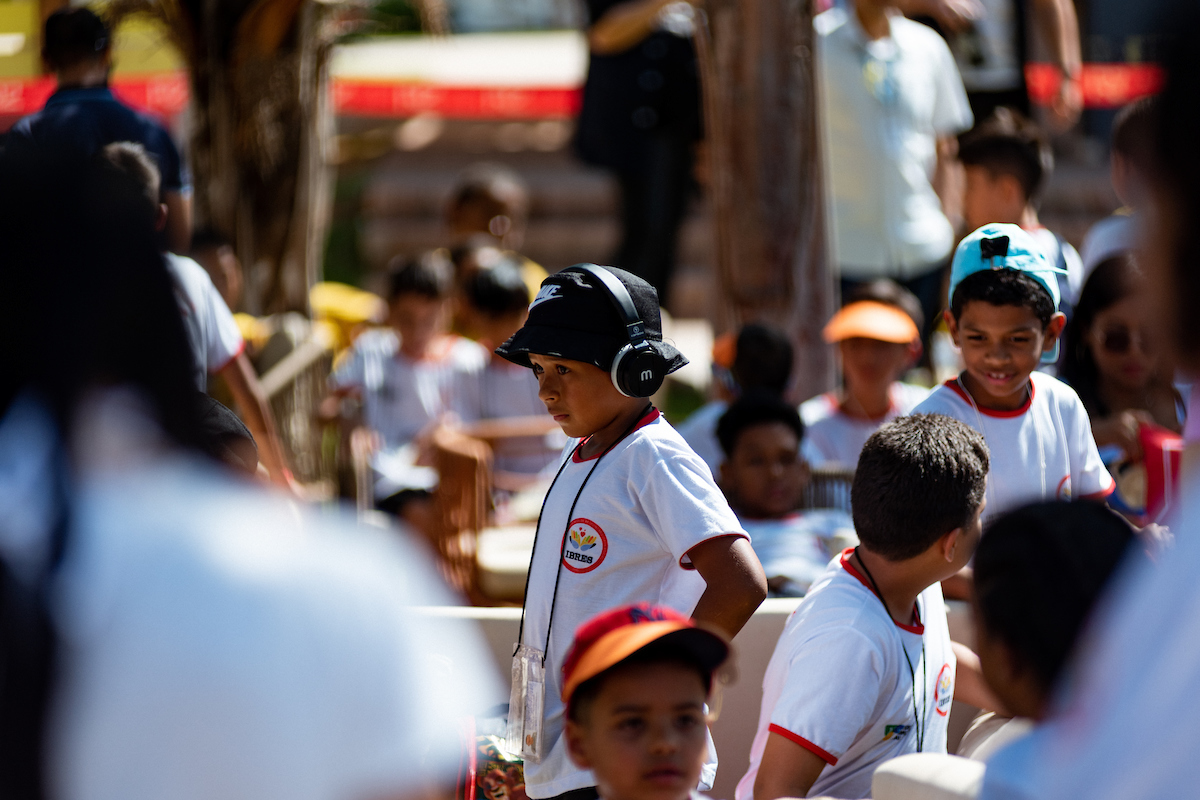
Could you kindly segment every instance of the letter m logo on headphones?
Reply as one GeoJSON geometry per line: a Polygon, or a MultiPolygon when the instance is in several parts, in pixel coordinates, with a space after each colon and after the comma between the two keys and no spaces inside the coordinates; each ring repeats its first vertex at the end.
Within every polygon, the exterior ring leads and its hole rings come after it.
{"type": "Polygon", "coordinates": [[[617,311],[626,329],[628,341],[618,352],[614,358],[610,372],[612,383],[622,395],[629,397],[649,397],[661,387],[667,373],[667,363],[661,354],[653,348],[646,336],[644,323],[627,288],[616,276],[606,268],[592,264],[577,264],[566,270],[585,273],[592,276],[604,289],[617,311]]]}

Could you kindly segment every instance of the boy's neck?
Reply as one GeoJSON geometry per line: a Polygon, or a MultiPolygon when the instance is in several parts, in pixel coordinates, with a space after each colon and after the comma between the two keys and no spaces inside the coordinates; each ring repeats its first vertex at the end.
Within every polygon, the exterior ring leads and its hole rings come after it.
{"type": "Polygon", "coordinates": [[[580,458],[589,459],[602,454],[627,434],[652,407],[648,398],[623,398],[626,402],[609,422],[589,435],[578,451],[580,458]]]}
{"type": "Polygon", "coordinates": [[[878,40],[890,36],[890,23],[889,19],[891,8],[889,4],[872,0],[864,0],[855,4],[855,13],[860,25],[870,40],[878,40]]]}
{"type": "Polygon", "coordinates": [[[913,560],[893,562],[860,545],[854,551],[849,562],[867,578],[868,586],[879,595],[893,621],[903,625],[915,625],[914,610],[917,597],[934,582],[920,570],[915,570],[913,560]]]}
{"type": "Polygon", "coordinates": [[[839,409],[847,416],[858,419],[876,420],[881,418],[891,411],[890,383],[882,387],[852,387],[847,384],[839,409]]]}

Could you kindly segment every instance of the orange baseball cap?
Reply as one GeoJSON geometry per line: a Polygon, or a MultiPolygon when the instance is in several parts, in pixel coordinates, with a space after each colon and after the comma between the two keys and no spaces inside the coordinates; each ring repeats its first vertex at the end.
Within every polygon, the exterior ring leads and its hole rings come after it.
{"type": "Polygon", "coordinates": [[[836,313],[822,331],[825,342],[834,343],[853,338],[865,338],[900,344],[908,344],[919,338],[919,332],[915,323],[907,313],[897,307],[874,301],[861,301],[848,304],[836,313]]]}
{"type": "Polygon", "coordinates": [[[668,642],[693,656],[710,672],[716,671],[728,658],[731,646],[721,635],[697,626],[695,622],[672,609],[642,603],[608,611],[596,616],[578,629],[562,670],[562,700],[568,704],[575,690],[584,682],[619,663],[650,644],[657,642],[668,642]]]}

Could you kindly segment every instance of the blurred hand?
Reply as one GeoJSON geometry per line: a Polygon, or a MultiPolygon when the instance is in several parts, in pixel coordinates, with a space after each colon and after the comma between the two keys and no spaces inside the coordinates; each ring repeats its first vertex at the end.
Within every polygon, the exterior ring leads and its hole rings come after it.
{"type": "Polygon", "coordinates": [[[1079,78],[1068,79],[1065,75],[1060,83],[1059,89],[1052,100],[1049,109],[1049,120],[1052,128],[1058,132],[1065,132],[1074,126],[1079,119],[1083,106],[1083,101],[1081,85],[1079,78]]]}
{"type": "Polygon", "coordinates": [[[982,18],[985,14],[985,10],[980,0],[901,0],[897,5],[906,16],[932,16],[946,33],[958,33],[968,28],[974,21],[982,18]]]}
{"type": "Polygon", "coordinates": [[[1154,422],[1149,412],[1140,410],[1120,412],[1093,423],[1093,435],[1098,445],[1116,444],[1122,448],[1131,462],[1138,462],[1142,460],[1143,454],[1138,432],[1141,424],[1154,422]]]}

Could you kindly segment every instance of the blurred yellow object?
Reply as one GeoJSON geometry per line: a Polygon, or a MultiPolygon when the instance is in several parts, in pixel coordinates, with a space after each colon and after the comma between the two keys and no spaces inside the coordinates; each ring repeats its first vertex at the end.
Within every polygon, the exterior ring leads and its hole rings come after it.
{"type": "Polygon", "coordinates": [[[247,341],[253,350],[257,351],[263,347],[272,334],[272,328],[266,321],[246,313],[239,312],[232,314],[243,339],[247,341]]]}
{"type": "Polygon", "coordinates": [[[382,323],[387,317],[387,306],[383,299],[374,294],[349,285],[335,282],[319,282],[310,291],[310,303],[315,321],[328,323],[331,327],[329,331],[335,350],[341,350],[349,345],[363,326],[382,323]]]}

